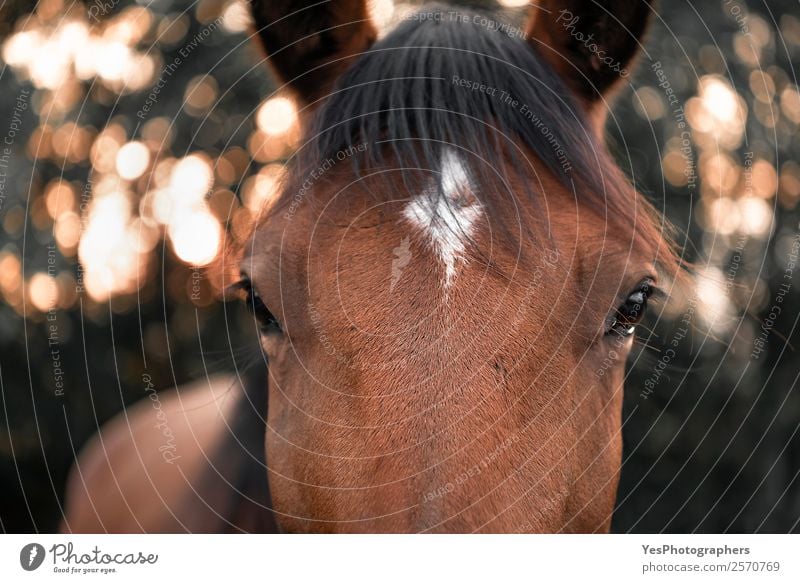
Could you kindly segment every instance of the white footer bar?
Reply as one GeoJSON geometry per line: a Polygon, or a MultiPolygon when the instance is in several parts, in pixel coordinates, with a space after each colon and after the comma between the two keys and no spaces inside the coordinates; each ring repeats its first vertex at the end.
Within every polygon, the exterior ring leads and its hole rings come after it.
{"type": "Polygon", "coordinates": [[[199,577],[202,582],[278,581],[373,582],[443,581],[610,581],[616,583],[632,581],[744,581],[757,582],[800,581],[799,539],[789,535],[506,535],[333,536],[209,535],[0,535],[0,582],[91,579],[116,582],[171,581],[193,582],[185,577],[199,577]]]}

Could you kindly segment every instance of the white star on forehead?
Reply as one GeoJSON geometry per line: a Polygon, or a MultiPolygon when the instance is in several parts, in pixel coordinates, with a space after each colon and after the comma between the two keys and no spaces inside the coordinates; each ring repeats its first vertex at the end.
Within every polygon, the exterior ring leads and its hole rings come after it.
{"type": "Polygon", "coordinates": [[[464,260],[465,243],[472,237],[474,225],[482,213],[482,208],[471,192],[471,185],[467,169],[459,155],[452,148],[446,148],[442,151],[440,184],[441,197],[434,186],[427,189],[411,201],[403,212],[406,219],[425,233],[429,243],[437,254],[445,269],[444,286],[446,290],[451,286],[455,277],[457,263],[464,260]]]}

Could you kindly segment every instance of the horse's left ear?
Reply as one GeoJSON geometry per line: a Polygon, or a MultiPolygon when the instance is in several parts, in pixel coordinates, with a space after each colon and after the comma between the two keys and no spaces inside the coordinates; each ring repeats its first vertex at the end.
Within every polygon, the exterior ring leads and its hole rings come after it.
{"type": "Polygon", "coordinates": [[[607,107],[604,101],[616,86],[631,75],[631,69],[635,56],[641,51],[641,41],[653,12],[653,0],[535,0],[531,4],[531,14],[526,30],[529,41],[544,59],[552,65],[597,121],[604,120],[607,107]]]}
{"type": "Polygon", "coordinates": [[[268,56],[270,64],[280,79],[290,87],[302,102],[311,103],[326,96],[337,78],[353,59],[369,48],[377,37],[377,31],[371,20],[367,0],[250,0],[251,8],[256,31],[268,56]]]}

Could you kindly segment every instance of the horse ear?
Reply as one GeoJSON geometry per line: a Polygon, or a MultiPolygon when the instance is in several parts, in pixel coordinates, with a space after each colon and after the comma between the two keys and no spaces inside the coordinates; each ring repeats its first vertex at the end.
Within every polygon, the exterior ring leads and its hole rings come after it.
{"type": "Polygon", "coordinates": [[[557,71],[592,113],[599,109],[605,111],[602,102],[620,81],[629,76],[634,58],[640,51],[641,41],[653,12],[652,0],[538,0],[532,4],[530,19],[526,28],[527,38],[536,49],[557,71]]]}
{"type": "Polygon", "coordinates": [[[371,46],[377,37],[377,31],[370,18],[367,0],[251,0],[250,4],[256,31],[267,54],[271,65],[281,80],[289,86],[302,102],[311,103],[327,95],[336,79],[354,58],[371,46]]]}

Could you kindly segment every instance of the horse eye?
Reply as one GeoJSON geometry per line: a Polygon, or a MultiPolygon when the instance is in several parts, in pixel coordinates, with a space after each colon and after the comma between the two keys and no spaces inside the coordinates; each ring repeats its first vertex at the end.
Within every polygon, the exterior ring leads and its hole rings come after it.
{"type": "Polygon", "coordinates": [[[606,334],[615,333],[624,337],[630,336],[634,333],[636,324],[640,322],[643,317],[647,307],[647,301],[652,292],[652,282],[647,280],[639,284],[636,290],[630,294],[622,305],[618,307],[611,320],[611,324],[606,334]]]}
{"type": "Polygon", "coordinates": [[[261,298],[253,287],[251,281],[245,277],[238,285],[246,294],[245,302],[248,308],[253,314],[258,324],[260,332],[264,334],[283,332],[277,319],[268,309],[261,298]]]}

